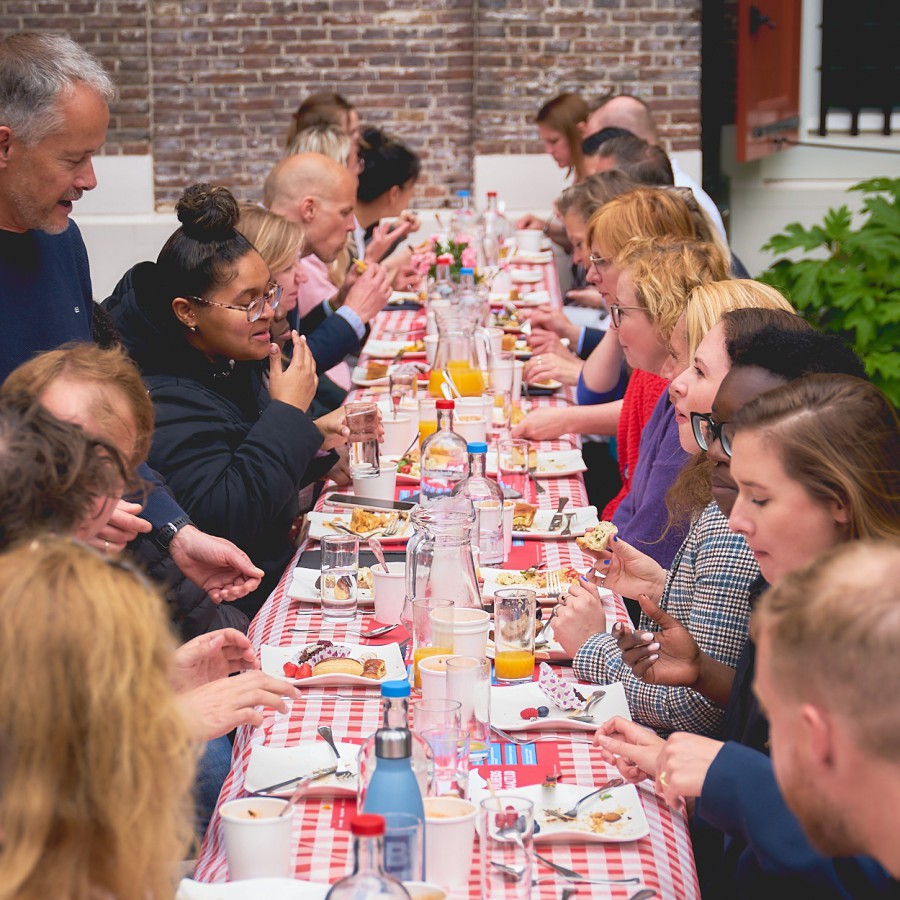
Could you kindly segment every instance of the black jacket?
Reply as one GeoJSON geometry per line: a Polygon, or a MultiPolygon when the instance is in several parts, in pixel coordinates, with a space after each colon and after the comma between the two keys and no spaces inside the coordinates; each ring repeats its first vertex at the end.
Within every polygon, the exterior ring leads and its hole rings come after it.
{"type": "Polygon", "coordinates": [[[287,535],[298,510],[298,490],[326,473],[335,462],[334,454],[315,457],[323,438],[313,422],[304,412],[280,401],[271,401],[261,381],[262,366],[256,362],[211,362],[177,335],[155,324],[160,320],[152,313],[155,296],[155,263],[141,263],[126,274],[103,305],[116,322],[124,344],[140,368],[155,408],[155,429],[148,462],[158,470],[199,529],[234,541],[266,574],[259,589],[236,604],[252,618],[276,584],[293,551],[287,535]]]}

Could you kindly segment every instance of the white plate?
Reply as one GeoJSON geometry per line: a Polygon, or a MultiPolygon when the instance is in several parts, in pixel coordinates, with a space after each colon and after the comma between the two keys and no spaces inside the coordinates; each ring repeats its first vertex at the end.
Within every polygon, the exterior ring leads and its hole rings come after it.
{"type": "Polygon", "coordinates": [[[410,302],[423,303],[420,293],[408,291],[393,291],[388,301],[388,305],[397,305],[410,302]]]}
{"type": "MultiPolygon", "coordinates": [[[[325,742],[307,740],[290,747],[253,746],[245,778],[244,789],[251,793],[274,784],[332,766],[335,762],[334,754],[325,742]]],[[[306,788],[304,796],[315,797],[356,796],[357,777],[338,778],[330,775],[310,783],[306,788]]],[[[355,773],[357,769],[358,745],[336,742],[343,763],[355,773]]],[[[291,797],[296,785],[289,785],[267,796],[291,797]]]]}
{"type": "Polygon", "coordinates": [[[175,900],[258,900],[262,896],[268,900],[324,900],[330,889],[330,885],[290,879],[276,878],[249,879],[227,883],[204,883],[185,878],[180,882],[175,900]]]}
{"type": "MultiPolygon", "coordinates": [[[[577,449],[537,451],[537,464],[535,468],[535,476],[539,478],[552,478],[576,475],[587,470],[581,451],[577,449]]],[[[497,472],[497,454],[493,452],[488,454],[486,470],[489,475],[496,476],[497,472]]]]}
{"type": "Polygon", "coordinates": [[[525,283],[531,284],[543,281],[543,273],[537,270],[533,270],[514,268],[509,268],[509,277],[512,283],[526,284],[525,283]]]}
{"type": "MultiPolygon", "coordinates": [[[[320,570],[295,567],[292,571],[291,577],[287,587],[287,593],[289,597],[316,605],[321,605],[321,596],[320,589],[316,587],[316,583],[320,576],[320,570]]],[[[374,607],[374,597],[372,589],[358,588],[357,593],[358,606],[370,608],[374,607]]]]}
{"type": "MultiPolygon", "coordinates": [[[[310,524],[309,537],[314,540],[321,540],[322,536],[346,533],[324,524],[329,521],[338,521],[348,527],[351,519],[351,513],[325,512],[319,512],[313,511],[307,514],[310,524]]],[[[383,542],[387,543],[394,542],[406,542],[412,534],[412,526],[410,521],[407,519],[401,523],[400,531],[395,535],[386,537],[381,534],[375,534],[383,542]]]]}
{"type": "Polygon", "coordinates": [[[263,644],[260,649],[261,668],[265,673],[277,678],[285,680],[299,687],[334,686],[348,686],[379,687],[382,681],[407,679],[407,670],[399,650],[399,645],[395,643],[390,644],[362,646],[347,643],[351,658],[358,658],[363,654],[374,655],[384,660],[386,669],[385,677],[381,680],[352,675],[335,673],[309,677],[304,679],[287,678],[283,672],[283,666],[305,644],[283,647],[263,644]]]}
{"type": "Polygon", "coordinates": [[[585,684],[576,683],[576,689],[587,698],[594,691],[601,689],[606,691],[606,696],[592,707],[591,713],[595,720],[594,724],[573,720],[567,717],[575,711],[561,711],[552,705],[541,690],[537,682],[506,687],[491,686],[490,710],[491,724],[506,731],[572,731],[595,732],[603,722],[615,716],[631,719],[630,713],[622,684],[617,682],[609,685],[585,684]],[[546,706],[551,710],[548,716],[534,720],[523,720],[520,715],[522,708],[546,706]]]}
{"type": "Polygon", "coordinates": [[[387,375],[374,379],[369,379],[366,377],[367,369],[365,365],[358,365],[353,368],[351,375],[351,381],[354,386],[361,387],[388,386],[389,380],[387,375]]]}
{"type": "Polygon", "coordinates": [[[564,387],[562,383],[554,379],[548,379],[547,381],[541,382],[528,382],[527,385],[528,389],[533,389],[541,391],[554,391],[564,387]]]}
{"type": "Polygon", "coordinates": [[[516,264],[526,263],[527,264],[540,264],[552,262],[554,258],[552,250],[544,250],[536,252],[518,250],[509,262],[516,264]]]}
{"type": "MultiPolygon", "coordinates": [[[[535,844],[625,842],[641,839],[649,834],[649,827],[637,788],[630,784],[620,786],[589,800],[581,806],[578,818],[573,821],[562,821],[546,814],[547,808],[570,809],[582,798],[591,793],[593,786],[559,783],[554,787],[546,788],[539,784],[495,792],[497,797],[514,796],[533,800],[535,819],[540,829],[534,836],[535,844]],[[617,821],[604,823],[598,832],[592,829],[590,814],[598,812],[618,812],[623,817],[617,821]]],[[[476,804],[491,794],[480,789],[471,801],[476,804]]]]}
{"type": "Polygon", "coordinates": [[[561,526],[553,532],[549,530],[550,522],[555,514],[555,510],[538,510],[531,528],[526,531],[513,530],[513,537],[528,539],[552,539],[561,537],[561,532],[566,528],[567,520],[566,513],[575,513],[572,521],[571,532],[564,539],[572,539],[584,535],[587,529],[596,527],[599,523],[596,507],[590,506],[583,508],[577,508],[567,507],[563,510],[561,526]]]}
{"type": "MultiPolygon", "coordinates": [[[[549,602],[545,587],[538,586],[533,583],[505,584],[501,583],[500,579],[501,573],[520,572],[524,570],[508,569],[481,566],[478,571],[483,581],[482,596],[493,596],[497,589],[507,589],[524,588],[536,591],[538,602],[549,602]]],[[[563,590],[567,588],[568,584],[562,584],[563,590]]],[[[555,567],[557,571],[563,567],[555,567]]],[[[545,568],[539,571],[546,571],[545,568]]]]}
{"type": "Polygon", "coordinates": [[[512,302],[518,308],[536,307],[550,302],[550,295],[548,291],[542,289],[525,293],[520,292],[520,297],[512,302]]]}
{"type": "MultiPolygon", "coordinates": [[[[393,359],[403,349],[410,346],[413,340],[387,340],[370,338],[366,343],[363,349],[364,354],[371,357],[381,359],[393,359]]],[[[403,354],[405,359],[423,359],[425,355],[425,349],[420,350],[408,351],[403,354]]]]}

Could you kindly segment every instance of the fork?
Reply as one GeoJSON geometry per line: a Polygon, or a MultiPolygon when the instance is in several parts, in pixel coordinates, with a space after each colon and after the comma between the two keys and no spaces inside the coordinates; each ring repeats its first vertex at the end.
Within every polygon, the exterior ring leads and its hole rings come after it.
{"type": "Polygon", "coordinates": [[[560,534],[560,536],[571,536],[571,530],[574,519],[576,514],[572,512],[564,514],[566,515],[567,523],[565,527],[560,534]]]}
{"type": "Polygon", "coordinates": [[[606,791],[624,784],[623,778],[615,778],[608,781],[593,791],[578,800],[572,808],[564,812],[557,809],[544,809],[545,813],[559,819],[568,820],[573,820],[577,818],[579,809],[586,801],[606,791]]]}
{"type": "Polygon", "coordinates": [[[334,772],[336,778],[345,778],[352,777],[354,773],[341,758],[340,753],[334,741],[331,728],[327,725],[319,726],[317,730],[319,734],[329,745],[335,756],[336,764],[340,767],[334,772]]]}
{"type": "Polygon", "coordinates": [[[394,513],[388,523],[385,527],[383,532],[383,536],[387,537],[395,535],[399,532],[401,525],[401,521],[399,513],[394,513]]]}
{"type": "MultiPolygon", "coordinates": [[[[559,573],[555,569],[547,572],[547,596],[552,600],[557,601],[562,591],[559,573]]],[[[546,645],[550,642],[545,639],[542,641],[538,639],[546,632],[546,628],[557,614],[557,609],[555,606],[549,616],[542,624],[542,626],[535,639],[535,646],[542,646],[546,645]]]]}
{"type": "MultiPolygon", "coordinates": [[[[526,738],[510,734],[492,725],[492,730],[504,740],[510,743],[521,745],[549,741],[559,741],[558,735],[552,735],[540,736],[533,738],[526,738]]],[[[592,744],[592,740],[574,737],[567,739],[573,743],[592,744]]]]}
{"type": "Polygon", "coordinates": [[[535,487],[536,494],[542,494],[547,492],[536,476],[537,466],[532,466],[528,468],[530,477],[535,487]]]}
{"type": "MultiPolygon", "coordinates": [[[[533,850],[533,855],[538,861],[567,879],[574,881],[588,881],[590,877],[554,862],[541,855],[533,850]]],[[[596,883],[625,884],[636,884],[641,880],[637,877],[631,877],[622,879],[598,879],[596,883]]]]}

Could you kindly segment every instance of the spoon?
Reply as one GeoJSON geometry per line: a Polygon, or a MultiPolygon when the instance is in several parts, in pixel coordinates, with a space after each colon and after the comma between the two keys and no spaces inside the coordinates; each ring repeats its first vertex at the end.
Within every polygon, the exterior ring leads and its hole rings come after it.
{"type": "Polygon", "coordinates": [[[598,690],[593,692],[585,705],[581,711],[573,715],[567,717],[577,721],[582,721],[590,724],[594,722],[594,717],[589,713],[593,706],[605,697],[606,693],[604,690],[598,690]]]}
{"type": "Polygon", "coordinates": [[[389,574],[389,570],[385,560],[383,549],[381,543],[376,537],[373,537],[368,540],[368,547],[373,552],[384,571],[384,572],[389,574]]]}
{"type": "Polygon", "coordinates": [[[453,392],[454,396],[458,398],[462,396],[451,375],[449,369],[443,369],[442,373],[446,384],[448,384],[453,392]]]}
{"type": "Polygon", "coordinates": [[[326,725],[317,727],[317,732],[328,744],[335,755],[335,759],[338,766],[343,766],[343,769],[339,768],[334,774],[338,777],[345,777],[352,774],[346,764],[342,759],[339,751],[333,739],[332,729],[326,725]]]}

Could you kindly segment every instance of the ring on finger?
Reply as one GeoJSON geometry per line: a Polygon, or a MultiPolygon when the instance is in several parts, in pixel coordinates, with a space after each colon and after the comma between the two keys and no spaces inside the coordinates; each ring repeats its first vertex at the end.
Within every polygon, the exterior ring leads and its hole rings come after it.
{"type": "Polygon", "coordinates": [[[110,543],[108,540],[104,540],[104,554],[108,554],[109,552],[110,543]]]}
{"type": "Polygon", "coordinates": [[[667,772],[664,770],[659,773],[658,779],[661,785],[666,789],[669,785],[667,772]]]}

